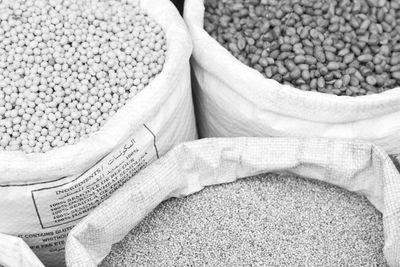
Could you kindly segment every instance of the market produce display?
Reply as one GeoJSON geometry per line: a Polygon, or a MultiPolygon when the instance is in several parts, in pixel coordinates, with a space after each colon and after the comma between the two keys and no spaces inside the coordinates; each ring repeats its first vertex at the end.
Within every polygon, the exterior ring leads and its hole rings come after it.
{"type": "Polygon", "coordinates": [[[377,93],[400,86],[400,2],[381,0],[307,1],[301,0],[231,0],[223,1],[205,0],[204,29],[243,63],[257,70],[267,78],[271,78],[279,82],[292,85],[302,90],[342,95],[355,96],[377,93]]]}
{"type": "Polygon", "coordinates": [[[242,179],[236,182],[208,187],[193,195],[180,199],[171,199],[162,203],[138,225],[120,242],[114,245],[110,254],[104,260],[101,266],[206,266],[329,266],[387,266],[382,251],[384,242],[382,216],[369,202],[366,198],[337,187],[322,182],[285,175],[266,174],[242,179]]]}
{"type": "Polygon", "coordinates": [[[21,150],[27,153],[46,152],[53,148],[73,144],[95,132],[120,108],[148,84],[163,68],[166,48],[165,35],[161,27],[140,9],[137,0],[82,1],[78,0],[6,0],[0,2],[0,150],[21,150]]]}

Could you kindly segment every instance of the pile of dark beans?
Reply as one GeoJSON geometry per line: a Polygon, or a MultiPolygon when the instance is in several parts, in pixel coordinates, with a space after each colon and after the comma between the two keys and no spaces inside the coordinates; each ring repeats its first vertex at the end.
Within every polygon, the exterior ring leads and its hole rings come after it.
{"type": "Polygon", "coordinates": [[[234,55],[238,60],[262,73],[267,78],[271,78],[283,84],[289,84],[304,91],[316,91],[329,94],[355,96],[379,93],[400,86],[400,0],[233,0],[205,0],[204,28],[207,32],[234,55]]]}

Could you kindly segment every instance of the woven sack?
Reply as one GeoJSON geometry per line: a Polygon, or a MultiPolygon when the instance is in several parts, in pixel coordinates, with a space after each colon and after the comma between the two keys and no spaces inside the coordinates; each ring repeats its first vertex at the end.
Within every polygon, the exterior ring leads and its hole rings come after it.
{"type": "MultiPolygon", "coordinates": [[[[114,191],[148,164],[167,152],[175,145],[184,141],[197,139],[191,93],[189,59],[192,48],[191,41],[183,20],[171,2],[167,0],[142,0],[141,5],[143,10],[158,22],[166,33],[167,45],[166,61],[163,70],[150,84],[134,97],[111,118],[98,132],[74,145],[57,148],[42,154],[25,154],[21,152],[0,152],[0,232],[21,237],[33,250],[46,266],[62,266],[64,262],[64,241],[70,229],[91,210],[108,197],[114,191]]],[[[0,259],[4,256],[0,249],[0,259]]]]}
{"type": "Polygon", "coordinates": [[[161,202],[172,197],[183,197],[199,191],[205,187],[223,183],[233,182],[240,178],[268,172],[284,172],[327,182],[366,196],[375,207],[383,213],[383,221],[385,241],[384,254],[390,266],[400,266],[400,175],[385,152],[374,145],[364,143],[330,139],[260,138],[211,138],[185,143],[178,146],[130,180],[77,225],[70,233],[67,239],[66,250],[67,267],[96,266],[109,254],[112,244],[118,242],[161,202]]]}
{"type": "Polygon", "coordinates": [[[316,92],[303,91],[288,85],[281,84],[272,79],[268,79],[256,70],[240,62],[227,50],[215,40],[203,29],[204,15],[204,7],[203,0],[185,0],[184,17],[193,41],[193,54],[191,60],[193,89],[200,137],[224,137],[253,136],[265,137],[273,136],[317,137],[359,139],[378,144],[390,154],[400,154],[400,87],[379,94],[355,97],[345,96],[338,96],[316,92]]]}

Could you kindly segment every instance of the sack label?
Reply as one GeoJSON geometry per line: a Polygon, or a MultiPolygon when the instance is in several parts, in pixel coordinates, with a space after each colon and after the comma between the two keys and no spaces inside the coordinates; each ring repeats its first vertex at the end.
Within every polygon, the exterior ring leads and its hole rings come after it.
{"type": "Polygon", "coordinates": [[[66,238],[69,232],[77,223],[127,181],[153,161],[158,158],[158,152],[155,136],[148,126],[142,125],[134,134],[118,147],[102,158],[85,172],[79,175],[66,177],[45,183],[14,185],[0,188],[0,196],[14,196],[1,198],[0,207],[0,218],[13,218],[12,223],[0,220],[0,231],[9,234],[21,237],[36,254],[46,266],[64,266],[64,250],[66,238]],[[18,195],[19,200],[16,205],[15,199],[18,195]]]}
{"type": "Polygon", "coordinates": [[[45,232],[18,234],[17,236],[23,239],[29,246],[33,251],[38,252],[44,249],[51,253],[56,253],[64,250],[65,245],[65,241],[69,232],[75,225],[70,225],[65,227],[47,231],[45,232]]]}
{"type": "Polygon", "coordinates": [[[153,140],[152,132],[146,127],[143,127],[141,131],[117,149],[104,157],[94,166],[71,182],[51,186],[37,189],[31,191],[33,201],[42,229],[63,225],[83,218],[94,208],[106,199],[116,190],[152,161],[157,151],[155,151],[156,146],[151,146],[152,153],[142,149],[143,141],[153,140]]]}

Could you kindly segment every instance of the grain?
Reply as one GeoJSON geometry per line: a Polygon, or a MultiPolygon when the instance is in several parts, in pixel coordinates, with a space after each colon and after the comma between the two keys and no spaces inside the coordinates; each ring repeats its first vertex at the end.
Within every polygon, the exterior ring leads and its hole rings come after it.
{"type": "Polygon", "coordinates": [[[382,252],[384,240],[381,214],[363,197],[331,185],[325,183],[284,175],[267,174],[245,179],[232,183],[209,187],[196,194],[180,199],[171,199],[164,202],[151,213],[119,243],[114,245],[110,254],[104,260],[102,266],[266,266],[387,266],[382,252]]]}

